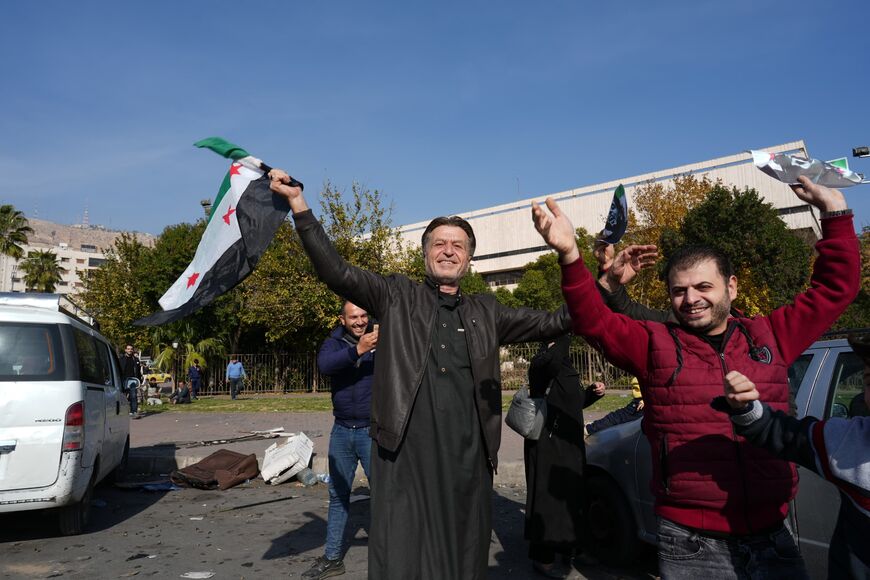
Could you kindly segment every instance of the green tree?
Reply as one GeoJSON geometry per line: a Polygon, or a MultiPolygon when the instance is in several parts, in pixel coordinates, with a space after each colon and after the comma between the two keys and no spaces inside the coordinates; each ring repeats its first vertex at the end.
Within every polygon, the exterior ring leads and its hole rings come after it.
{"type": "Polygon", "coordinates": [[[136,237],[125,233],[115,241],[114,247],[106,253],[106,260],[99,268],[87,271],[83,279],[84,289],[80,297],[85,309],[95,317],[100,324],[101,332],[116,344],[132,343],[141,346],[150,342],[149,329],[133,326],[132,322],[153,312],[153,303],[146,298],[143,291],[143,281],[147,279],[148,273],[145,263],[145,257],[149,251],[136,237]]]}
{"type": "Polygon", "coordinates": [[[26,259],[22,262],[20,267],[24,274],[24,280],[27,291],[54,293],[57,284],[61,279],[63,271],[58,263],[56,254],[49,250],[36,250],[29,253],[26,259]]]}
{"type": "Polygon", "coordinates": [[[806,287],[809,277],[812,249],[787,227],[772,204],[763,201],[755,190],[731,188],[715,185],[704,201],[688,212],[677,231],[664,230],[660,246],[665,259],[683,244],[704,244],[718,248],[731,259],[738,279],[738,295],[735,306],[750,315],[765,314],[777,307],[789,302],[806,287]]]}
{"type": "Polygon", "coordinates": [[[849,329],[870,328],[870,226],[864,226],[862,233],[859,237],[862,258],[861,287],[858,296],[835,324],[833,328],[842,329],[849,329]]]}
{"type": "MultiPolygon", "coordinates": [[[[550,252],[541,256],[536,260],[526,265],[524,273],[513,292],[513,296],[517,304],[531,308],[553,311],[561,306],[564,302],[561,290],[561,270],[556,253],[550,252]]],[[[583,228],[577,228],[576,233],[577,244],[584,262],[593,275],[597,274],[597,263],[592,253],[592,244],[595,238],[583,228]]]]}
{"type": "Polygon", "coordinates": [[[492,294],[493,292],[489,287],[481,274],[477,272],[469,271],[460,283],[460,288],[462,293],[470,295],[473,294],[492,294]]]}
{"type": "MultiPolygon", "coordinates": [[[[317,346],[331,327],[336,323],[342,299],[331,292],[317,277],[292,225],[288,222],[282,226],[253,274],[242,286],[245,306],[240,315],[243,322],[262,331],[267,341],[273,348],[294,351],[308,350],[317,346]]],[[[328,181],[321,193],[321,222],[340,255],[350,263],[374,272],[383,274],[400,273],[406,268],[418,269],[418,254],[402,246],[397,231],[391,229],[391,209],[384,204],[381,193],[376,190],[371,191],[356,184],[352,186],[348,199],[328,181]]]]}
{"type": "Polygon", "coordinates": [[[154,365],[164,371],[176,371],[181,374],[197,360],[204,369],[209,368],[215,360],[225,355],[225,348],[222,340],[217,337],[202,337],[195,324],[190,319],[183,319],[171,325],[157,327],[152,331],[154,360],[154,365]],[[183,357],[181,369],[173,369],[174,364],[178,359],[179,355],[183,357]]]}
{"type": "Polygon", "coordinates": [[[28,237],[33,231],[23,213],[15,209],[12,205],[5,204],[0,206],[0,254],[6,255],[16,259],[22,258],[24,253],[22,245],[27,243],[28,237]]]}

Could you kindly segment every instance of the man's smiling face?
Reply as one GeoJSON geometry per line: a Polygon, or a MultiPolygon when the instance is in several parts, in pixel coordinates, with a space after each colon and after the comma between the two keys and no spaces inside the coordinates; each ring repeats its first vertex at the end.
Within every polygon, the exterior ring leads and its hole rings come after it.
{"type": "Polygon", "coordinates": [[[425,252],[425,263],[427,275],[437,284],[451,286],[457,285],[468,269],[471,257],[469,250],[470,241],[468,236],[462,228],[454,226],[443,225],[436,228],[431,232],[425,252]]]}
{"type": "Polygon", "coordinates": [[[699,334],[718,334],[725,331],[732,301],[737,295],[737,278],[732,276],[726,280],[713,259],[707,259],[698,262],[684,269],[670,271],[668,283],[672,309],[682,327],[699,334]]]}

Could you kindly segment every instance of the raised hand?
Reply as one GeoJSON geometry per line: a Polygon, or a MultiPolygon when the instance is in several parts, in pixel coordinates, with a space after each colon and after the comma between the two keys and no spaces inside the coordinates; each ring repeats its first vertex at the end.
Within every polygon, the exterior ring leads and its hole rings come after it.
{"type": "Polygon", "coordinates": [[[360,356],[376,348],[379,334],[379,325],[375,324],[372,332],[361,335],[357,345],[357,351],[360,356]]]}
{"type": "Polygon", "coordinates": [[[734,409],[739,409],[743,408],[752,401],[759,399],[759,394],[754,383],[744,375],[736,371],[731,371],[724,377],[724,392],[727,403],[734,409]]]}
{"type": "Polygon", "coordinates": [[[286,198],[294,214],[309,209],[303,196],[301,187],[297,186],[290,186],[291,178],[285,171],[274,167],[268,175],[271,179],[270,188],[272,191],[286,198]]]}
{"type": "Polygon", "coordinates": [[[602,277],[600,281],[608,290],[614,291],[621,285],[627,284],[633,280],[640,271],[654,264],[658,256],[656,245],[630,245],[617,253],[610,268],[602,277]]]}
{"type": "Polygon", "coordinates": [[[547,197],[546,204],[550,212],[549,214],[535,202],[532,202],[532,217],[536,229],[548,245],[558,252],[561,264],[569,264],[579,259],[580,255],[577,247],[574,227],[569,219],[561,210],[555,200],[547,197]]]}
{"type": "Polygon", "coordinates": [[[604,383],[600,382],[595,382],[591,384],[593,393],[597,396],[600,397],[604,395],[606,391],[606,387],[604,383]]]}
{"type": "Polygon", "coordinates": [[[797,177],[801,185],[792,185],[791,188],[800,199],[816,207],[821,211],[835,211],[848,208],[844,195],[838,190],[813,183],[808,177],[804,176],[797,177]]]}

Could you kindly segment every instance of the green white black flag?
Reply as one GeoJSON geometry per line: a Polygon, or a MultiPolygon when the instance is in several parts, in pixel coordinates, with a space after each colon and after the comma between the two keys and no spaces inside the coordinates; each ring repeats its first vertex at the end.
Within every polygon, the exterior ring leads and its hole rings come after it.
{"type": "Polygon", "coordinates": [[[217,197],[212,208],[207,226],[190,265],[159,300],[162,311],[136,321],[135,325],[150,326],[173,322],[198,310],[237,285],[251,273],[290,210],[288,202],[271,191],[269,178],[265,175],[263,163],[238,147],[218,138],[212,138],[198,142],[196,146],[209,148],[221,155],[234,160],[222,183],[217,197]]]}

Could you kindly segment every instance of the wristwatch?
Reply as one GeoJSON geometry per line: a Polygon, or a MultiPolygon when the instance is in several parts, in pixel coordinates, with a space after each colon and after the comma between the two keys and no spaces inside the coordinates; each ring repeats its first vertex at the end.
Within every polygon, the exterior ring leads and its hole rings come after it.
{"type": "Polygon", "coordinates": [[[846,215],[852,215],[853,212],[851,208],[846,209],[830,211],[822,211],[820,215],[821,219],[833,218],[834,217],[846,215]]]}

